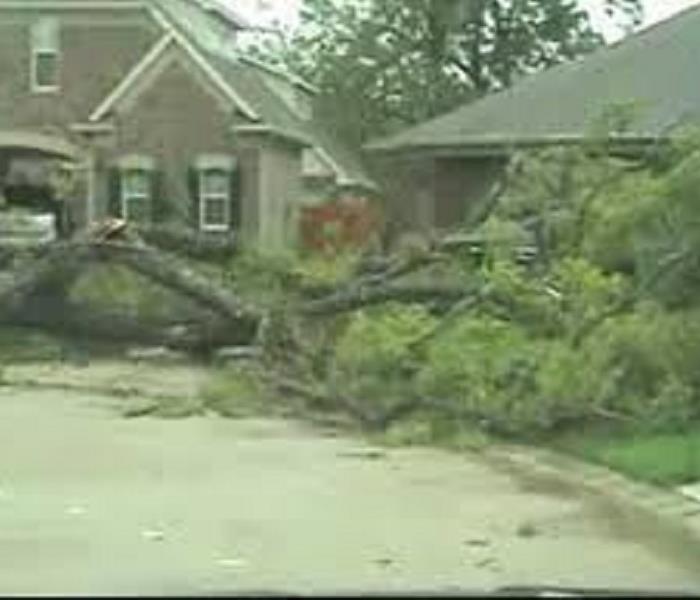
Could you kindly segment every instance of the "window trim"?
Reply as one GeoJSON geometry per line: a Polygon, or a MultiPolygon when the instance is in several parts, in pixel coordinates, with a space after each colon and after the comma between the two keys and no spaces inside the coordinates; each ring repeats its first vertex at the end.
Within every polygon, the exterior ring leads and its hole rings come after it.
{"type": "Polygon", "coordinates": [[[55,49],[39,48],[32,49],[31,70],[31,84],[33,93],[57,93],[60,89],[60,74],[61,66],[60,61],[61,59],[59,51],[55,49]],[[39,56],[44,56],[49,55],[55,58],[55,83],[47,85],[41,84],[38,80],[38,76],[39,56]]]}
{"type": "Polygon", "coordinates": [[[198,185],[199,227],[200,231],[216,233],[229,232],[231,229],[231,206],[232,198],[230,185],[225,192],[207,193],[205,188],[207,175],[211,173],[224,173],[229,179],[231,174],[231,170],[215,166],[201,166],[197,169],[198,185]],[[224,217],[225,223],[206,223],[206,203],[211,200],[224,202],[224,217]]]}
{"type": "Polygon", "coordinates": [[[60,25],[58,19],[54,17],[44,17],[33,23],[31,31],[30,53],[30,84],[32,92],[42,94],[59,92],[61,86],[61,80],[62,58],[60,44],[60,25]],[[50,84],[42,84],[38,79],[40,59],[43,56],[52,56],[55,65],[54,82],[50,84]]]}

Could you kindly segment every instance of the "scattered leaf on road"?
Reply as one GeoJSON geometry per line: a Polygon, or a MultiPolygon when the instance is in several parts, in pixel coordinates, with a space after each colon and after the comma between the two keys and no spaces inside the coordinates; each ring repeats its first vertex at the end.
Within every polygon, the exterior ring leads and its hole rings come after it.
{"type": "Polygon", "coordinates": [[[374,450],[371,449],[367,450],[363,450],[347,451],[338,453],[338,456],[344,458],[353,458],[371,460],[375,460],[382,459],[387,457],[387,453],[382,450],[374,450]]]}
{"type": "Polygon", "coordinates": [[[476,538],[467,540],[463,543],[467,546],[475,548],[485,548],[491,546],[491,542],[487,539],[483,538],[476,538]]]}
{"type": "Polygon", "coordinates": [[[486,558],[478,561],[474,564],[478,568],[495,567],[497,562],[495,558],[489,557],[491,558],[486,558]]]}
{"type": "Polygon", "coordinates": [[[159,530],[146,530],[142,532],[142,537],[147,540],[152,541],[163,541],[165,538],[165,533],[159,530]]]}
{"type": "Polygon", "coordinates": [[[530,523],[522,523],[518,528],[516,532],[517,536],[523,538],[531,538],[535,537],[541,533],[534,524],[530,523]]]}
{"type": "Polygon", "coordinates": [[[380,558],[375,560],[375,563],[380,566],[386,568],[391,566],[396,562],[392,559],[388,558],[380,558]]]}
{"type": "Polygon", "coordinates": [[[222,567],[227,568],[241,568],[246,567],[248,563],[244,559],[228,558],[224,558],[217,560],[217,564],[222,567]]]}

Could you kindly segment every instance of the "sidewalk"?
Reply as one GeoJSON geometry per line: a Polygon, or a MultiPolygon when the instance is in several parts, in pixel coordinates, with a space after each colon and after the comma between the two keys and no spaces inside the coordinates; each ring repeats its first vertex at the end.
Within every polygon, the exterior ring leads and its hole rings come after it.
{"type": "Polygon", "coordinates": [[[631,480],[620,474],[601,466],[584,462],[575,458],[545,449],[515,446],[505,446],[486,450],[484,454],[487,459],[524,479],[536,480],[535,484],[557,486],[571,493],[581,494],[598,501],[604,509],[614,512],[616,518],[634,525],[636,531],[642,522],[646,533],[656,539],[666,539],[675,538],[676,545],[697,547],[697,556],[700,556],[700,486],[689,486],[685,494],[678,490],[670,490],[631,480]],[[689,491],[696,491],[694,496],[689,491]]]}

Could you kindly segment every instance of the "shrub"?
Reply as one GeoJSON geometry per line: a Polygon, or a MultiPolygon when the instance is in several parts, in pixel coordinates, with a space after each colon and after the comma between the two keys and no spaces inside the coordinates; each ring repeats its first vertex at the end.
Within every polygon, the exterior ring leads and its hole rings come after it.
{"type": "Polygon", "coordinates": [[[484,279],[492,288],[495,305],[487,304],[491,311],[500,314],[506,313],[509,319],[517,322],[528,330],[532,335],[553,335],[561,332],[563,321],[560,294],[551,287],[539,280],[528,276],[525,269],[509,261],[497,261],[483,272],[484,279]]]}
{"type": "Polygon", "coordinates": [[[391,305],[378,309],[360,311],[355,315],[338,344],[336,354],[336,365],[350,373],[355,374],[366,372],[382,375],[392,372],[412,358],[411,345],[429,332],[435,326],[435,319],[421,306],[410,306],[391,305]]]}
{"type": "Polygon", "coordinates": [[[628,283],[621,274],[606,274],[598,267],[583,258],[571,258],[564,259],[553,267],[551,278],[554,287],[563,299],[559,306],[562,324],[567,332],[572,333],[584,324],[597,318],[624,297],[628,289],[628,283]]]}
{"type": "Polygon", "coordinates": [[[418,388],[424,396],[450,402],[457,414],[463,411],[467,418],[482,418],[503,430],[520,431],[541,420],[540,409],[536,402],[532,402],[539,352],[519,326],[486,316],[461,318],[451,329],[432,344],[427,353],[427,359],[418,377],[418,388]]]}
{"type": "Polygon", "coordinates": [[[435,320],[423,307],[391,305],[382,308],[358,312],[352,319],[337,343],[331,370],[334,383],[351,396],[373,408],[381,408],[406,399],[413,394],[410,374],[414,368],[415,355],[411,345],[427,334],[435,326],[435,320]]]}
{"type": "Polygon", "coordinates": [[[169,290],[124,267],[117,265],[105,265],[91,268],[82,276],[71,291],[71,300],[95,305],[102,308],[120,308],[135,317],[160,321],[167,321],[175,318],[186,320],[190,316],[199,314],[198,310],[192,303],[169,290]]]}
{"type": "Polygon", "coordinates": [[[311,286],[336,285],[351,278],[357,269],[361,258],[358,253],[351,251],[344,251],[333,255],[309,254],[299,259],[293,269],[293,273],[304,283],[311,286]]]}
{"type": "Polygon", "coordinates": [[[668,313],[653,305],[644,305],[636,312],[611,321],[589,342],[590,354],[595,350],[595,359],[604,375],[601,381],[600,403],[633,416],[641,427],[662,430],[682,426],[690,419],[700,416],[698,400],[699,383],[696,366],[700,356],[700,326],[692,313],[668,313]]]}
{"type": "Polygon", "coordinates": [[[242,252],[228,263],[222,278],[234,291],[245,299],[264,308],[284,305],[293,300],[294,282],[295,278],[294,271],[299,259],[291,253],[265,254],[249,249],[242,252]]]}
{"type": "Polygon", "coordinates": [[[268,392],[252,373],[241,368],[232,368],[219,371],[203,388],[200,393],[204,406],[218,414],[227,418],[243,418],[258,415],[268,403],[268,392]]]}

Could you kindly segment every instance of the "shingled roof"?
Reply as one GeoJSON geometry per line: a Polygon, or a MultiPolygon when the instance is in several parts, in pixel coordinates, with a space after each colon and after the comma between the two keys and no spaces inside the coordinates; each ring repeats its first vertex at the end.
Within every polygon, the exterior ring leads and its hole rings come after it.
{"type": "Polygon", "coordinates": [[[633,104],[633,120],[625,135],[637,141],[651,141],[666,137],[677,127],[691,123],[700,123],[700,7],[694,7],[617,43],[597,51],[585,58],[524,78],[510,89],[489,96],[394,136],[375,141],[368,146],[371,151],[454,150],[489,151],[514,145],[536,145],[581,139],[588,133],[592,124],[613,105],[633,104]]]}
{"type": "MultiPolygon", "coordinates": [[[[221,35],[212,19],[221,16],[206,9],[218,3],[209,0],[155,0],[161,9],[165,9],[181,30],[200,50],[205,59],[243,100],[253,107],[260,117],[260,125],[276,132],[301,141],[321,154],[322,159],[335,174],[337,183],[344,186],[376,187],[363,166],[361,159],[326,132],[324,127],[310,114],[306,114],[295,105],[290,105],[289,96],[297,96],[301,104],[312,105],[314,90],[312,86],[296,77],[242,55],[234,46],[221,43],[221,35]]],[[[234,28],[243,28],[243,23],[236,23],[234,28]]]]}
{"type": "Polygon", "coordinates": [[[331,135],[325,129],[312,115],[302,115],[299,111],[289,106],[276,90],[279,85],[296,87],[296,93],[306,102],[310,104],[314,101],[307,87],[287,77],[243,57],[224,56],[208,53],[207,60],[240,95],[259,113],[262,125],[270,127],[277,132],[306,143],[310,147],[320,150],[336,175],[339,184],[372,188],[376,186],[367,174],[359,158],[331,135]]]}

